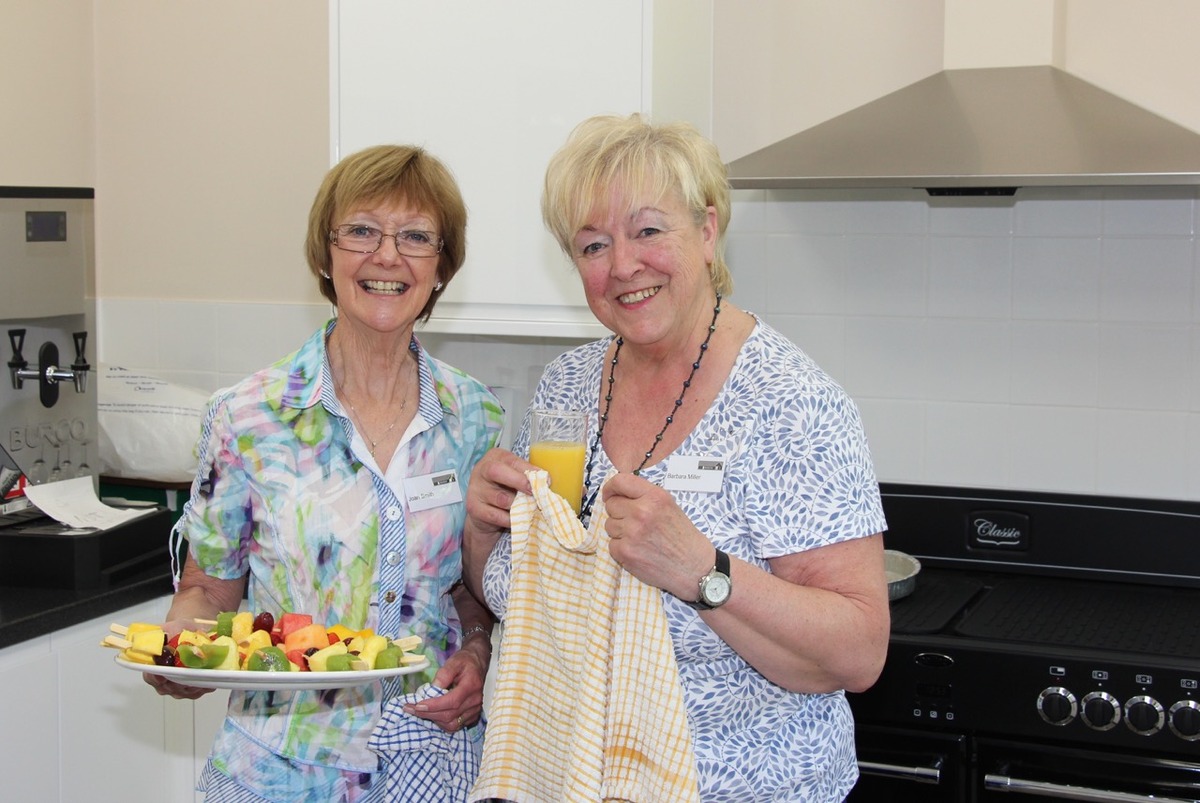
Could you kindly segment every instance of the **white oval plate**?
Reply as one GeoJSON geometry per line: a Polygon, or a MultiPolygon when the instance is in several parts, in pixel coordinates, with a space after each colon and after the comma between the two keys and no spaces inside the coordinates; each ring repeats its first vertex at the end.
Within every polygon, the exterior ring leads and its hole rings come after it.
{"type": "Polygon", "coordinates": [[[329,689],[354,687],[389,678],[421,672],[429,666],[428,660],[415,664],[389,669],[361,671],[291,672],[259,672],[239,670],[216,670],[154,666],[127,661],[116,655],[116,664],[124,668],[165,677],[183,685],[208,689],[275,690],[281,691],[329,689]]]}

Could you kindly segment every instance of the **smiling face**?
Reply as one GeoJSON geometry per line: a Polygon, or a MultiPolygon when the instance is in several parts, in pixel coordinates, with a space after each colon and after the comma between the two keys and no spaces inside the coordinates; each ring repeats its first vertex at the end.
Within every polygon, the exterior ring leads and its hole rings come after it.
{"type": "Polygon", "coordinates": [[[706,321],[711,311],[714,293],[709,267],[714,257],[717,238],[717,212],[710,206],[699,223],[679,198],[672,194],[653,201],[637,196],[631,204],[615,192],[606,207],[598,207],[574,236],[571,255],[580,273],[589,307],[600,322],[632,344],[670,349],[686,342],[695,331],[697,321],[706,321]]]}
{"type": "Polygon", "coordinates": [[[413,208],[404,202],[381,202],[348,209],[335,216],[333,229],[346,225],[369,227],[385,232],[381,244],[374,253],[360,253],[343,250],[330,242],[331,278],[336,294],[340,323],[384,333],[410,334],[414,323],[429,299],[437,283],[438,256],[417,257],[397,253],[394,234],[399,231],[420,231],[438,233],[436,221],[432,216],[413,208]]]}

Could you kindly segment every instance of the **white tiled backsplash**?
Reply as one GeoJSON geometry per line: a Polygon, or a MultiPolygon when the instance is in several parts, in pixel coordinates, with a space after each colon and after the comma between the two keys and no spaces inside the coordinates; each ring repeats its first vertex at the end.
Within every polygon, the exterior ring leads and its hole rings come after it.
{"type": "MultiPolygon", "coordinates": [[[[733,299],[791,337],[848,390],[861,409],[881,480],[964,485],[1200,500],[1200,206],[1197,188],[1020,190],[1015,199],[931,199],[921,191],[737,191],[727,251],[737,287],[733,299]]],[[[99,299],[100,359],[208,390],[227,384],[293,350],[329,313],[328,307],[99,299]]],[[[573,343],[565,340],[425,335],[421,339],[435,354],[497,387],[519,417],[545,362],[573,343]]]]}

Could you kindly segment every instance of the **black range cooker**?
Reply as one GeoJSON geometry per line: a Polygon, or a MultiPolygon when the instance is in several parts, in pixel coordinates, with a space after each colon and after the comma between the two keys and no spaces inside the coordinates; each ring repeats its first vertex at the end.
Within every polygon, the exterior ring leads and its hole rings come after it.
{"type": "Polygon", "coordinates": [[[1200,503],[886,484],[881,486],[888,523],[885,546],[916,556],[923,565],[911,595],[892,602],[892,632],[886,666],[878,683],[865,693],[848,695],[855,717],[861,778],[850,801],[1156,801],[1200,801],[1200,503]]]}

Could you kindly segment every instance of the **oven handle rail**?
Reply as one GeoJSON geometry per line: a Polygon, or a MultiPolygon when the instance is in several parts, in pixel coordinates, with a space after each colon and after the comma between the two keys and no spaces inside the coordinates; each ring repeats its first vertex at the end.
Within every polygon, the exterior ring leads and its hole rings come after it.
{"type": "Polygon", "coordinates": [[[875,776],[912,781],[934,785],[940,784],[942,759],[938,758],[929,767],[917,766],[905,766],[858,760],[860,773],[875,776]]]}
{"type": "Polygon", "coordinates": [[[1102,801],[1106,803],[1198,803],[1193,797],[1187,799],[1104,790],[1015,778],[1004,775],[988,773],[984,778],[985,790],[1011,793],[1033,795],[1079,801],[1102,801]]]}

